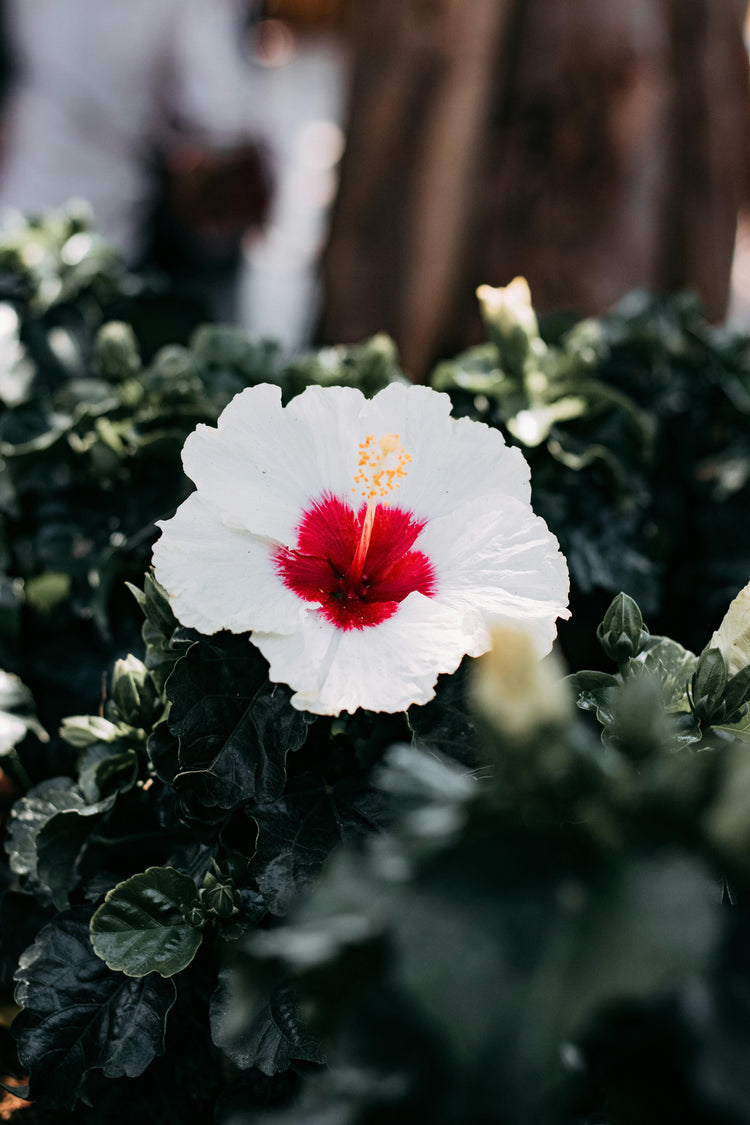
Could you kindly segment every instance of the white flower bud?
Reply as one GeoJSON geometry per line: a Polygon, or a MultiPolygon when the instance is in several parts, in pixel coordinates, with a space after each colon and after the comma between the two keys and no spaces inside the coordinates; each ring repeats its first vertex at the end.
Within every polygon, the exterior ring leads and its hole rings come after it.
{"type": "Polygon", "coordinates": [[[573,711],[571,696],[562,678],[564,673],[558,660],[552,655],[541,662],[532,637],[524,630],[506,626],[496,626],[491,630],[492,648],[475,662],[471,685],[471,696],[477,709],[491,727],[503,736],[518,741],[526,740],[542,727],[563,725],[573,711]]]}
{"type": "Polygon", "coordinates": [[[476,292],[485,320],[496,327],[503,336],[508,337],[519,327],[528,337],[534,338],[538,336],[538,325],[536,316],[532,307],[530,289],[526,279],[522,277],[516,277],[505,287],[480,286],[476,292]]]}

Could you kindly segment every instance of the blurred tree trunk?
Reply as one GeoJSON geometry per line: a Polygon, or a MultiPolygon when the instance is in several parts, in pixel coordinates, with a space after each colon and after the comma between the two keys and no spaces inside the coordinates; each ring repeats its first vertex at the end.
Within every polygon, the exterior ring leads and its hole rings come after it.
{"type": "Polygon", "coordinates": [[[750,134],[747,59],[742,40],[743,0],[509,0],[362,0],[352,95],[349,141],[325,265],[324,338],[351,341],[383,328],[397,337],[406,368],[421,379],[437,355],[459,348],[479,335],[472,290],[478,283],[504,284],[519,272],[527,276],[540,311],[568,308],[585,315],[602,311],[633,287],[698,289],[712,320],[724,314],[738,206],[745,192],[750,134]]]}

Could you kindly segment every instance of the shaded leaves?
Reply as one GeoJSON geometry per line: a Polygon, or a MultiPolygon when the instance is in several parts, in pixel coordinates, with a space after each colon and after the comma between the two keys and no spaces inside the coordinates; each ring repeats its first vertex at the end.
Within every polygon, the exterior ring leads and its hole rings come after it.
{"type": "Polygon", "coordinates": [[[252,812],[259,829],[257,851],[250,867],[269,910],[278,915],[285,914],[303,890],[311,884],[333,848],[343,842],[352,843],[367,837],[385,822],[387,811],[387,800],[382,792],[371,787],[365,775],[327,780],[312,774],[295,778],[294,786],[275,802],[255,807],[252,812]]]}
{"type": "Polygon", "coordinates": [[[80,1097],[85,1099],[90,1072],[100,1068],[108,1078],[139,1076],[156,1055],[163,1053],[165,1021],[176,995],[173,983],[156,975],[137,980],[111,972],[93,951],[89,938],[89,911],[80,908],[60,915],[41,930],[34,944],[22,955],[17,974],[16,1002],[23,1008],[13,1027],[21,1060],[30,1072],[31,1097],[42,1096],[71,1108],[80,1097]]]}
{"type": "Polygon", "coordinates": [[[273,990],[267,1000],[251,1018],[238,1018],[236,1010],[237,997],[233,995],[234,979],[231,972],[225,969],[219,975],[219,983],[211,1001],[211,1025],[213,1041],[231,1060],[238,1068],[245,1070],[255,1067],[267,1075],[272,1076],[286,1071],[295,1060],[323,1063],[325,1059],[320,1045],[306,1032],[301,1023],[296,998],[290,985],[280,985],[273,990]]]}
{"type": "Polygon", "coordinates": [[[95,821],[113,807],[116,793],[90,804],[77,785],[68,778],[51,778],[31,790],[13,806],[6,846],[12,871],[30,878],[32,884],[42,896],[49,895],[58,909],[67,907],[67,894],[77,882],[76,865],[95,821]]]}
{"type": "Polygon", "coordinates": [[[198,902],[198,893],[191,877],[169,867],[152,867],[118,884],[107,893],[104,903],[96,910],[91,921],[91,941],[95,952],[111,969],[121,971],[129,976],[140,977],[156,972],[167,978],[185,968],[193,958],[202,940],[202,933],[188,918],[198,902]]]}
{"type": "Polygon", "coordinates": [[[179,739],[178,771],[173,781],[178,790],[192,792],[200,804],[230,809],[244,801],[269,802],[280,795],[284,787],[286,754],[303,746],[312,717],[291,707],[291,692],[285,685],[269,683],[267,663],[246,637],[223,636],[218,640],[200,640],[193,645],[184,659],[177,664],[167,683],[167,695],[172,704],[168,721],[170,732],[179,739]]]}

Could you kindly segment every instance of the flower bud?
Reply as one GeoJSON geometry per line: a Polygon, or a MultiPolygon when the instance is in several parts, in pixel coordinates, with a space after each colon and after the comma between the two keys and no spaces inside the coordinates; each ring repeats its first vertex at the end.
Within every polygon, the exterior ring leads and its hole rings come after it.
{"type": "Polygon", "coordinates": [[[208,871],[205,876],[203,885],[199,892],[200,905],[206,913],[210,913],[222,920],[226,920],[238,912],[239,895],[230,880],[226,881],[208,871]]]}
{"type": "Polygon", "coordinates": [[[119,715],[123,721],[136,728],[146,729],[150,726],[159,704],[159,697],[154,683],[144,664],[131,654],[124,659],[117,660],[114,665],[111,695],[119,715]]]}
{"type": "Polygon", "coordinates": [[[64,741],[70,745],[79,748],[84,748],[97,742],[116,743],[122,736],[122,728],[103,717],[87,715],[65,717],[61,723],[60,734],[64,741]]]}
{"type": "Polygon", "coordinates": [[[538,333],[538,322],[532,306],[529,284],[524,277],[516,277],[506,287],[492,287],[488,285],[480,285],[476,292],[483,317],[488,325],[494,326],[503,337],[508,338],[519,329],[528,337],[536,337],[538,333]]]}
{"type": "Polygon", "coordinates": [[[724,718],[722,701],[727,683],[727,670],[724,658],[720,650],[715,647],[708,647],[702,652],[690,685],[691,708],[700,722],[708,722],[717,717],[724,718]]]}
{"type": "Polygon", "coordinates": [[[597,630],[597,637],[606,655],[620,665],[635,657],[641,649],[644,635],[642,615],[636,602],[626,594],[620,592],[613,600],[597,630]]]}
{"type": "Polygon", "coordinates": [[[524,630],[499,625],[492,630],[492,648],[474,663],[470,693],[475,706],[486,722],[500,735],[517,742],[523,742],[534,736],[540,729],[551,726],[562,726],[572,714],[573,708],[570,694],[562,678],[563,673],[553,656],[540,661],[531,637],[524,630]]]}
{"type": "Polygon", "coordinates": [[[97,334],[94,347],[95,364],[99,372],[105,379],[116,382],[131,378],[139,372],[141,366],[136,337],[129,324],[114,321],[104,325],[97,334]]]}
{"type": "Polygon", "coordinates": [[[508,286],[495,288],[487,285],[480,286],[476,291],[481,311],[490,338],[498,349],[502,366],[508,373],[522,378],[526,361],[532,351],[544,350],[539,334],[537,319],[532,306],[529,285],[523,277],[516,277],[508,286]]]}

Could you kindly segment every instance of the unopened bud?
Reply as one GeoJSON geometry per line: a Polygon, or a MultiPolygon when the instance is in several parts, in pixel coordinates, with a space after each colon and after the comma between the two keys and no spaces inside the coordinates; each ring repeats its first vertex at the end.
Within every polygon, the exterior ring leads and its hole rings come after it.
{"type": "Polygon", "coordinates": [[[607,656],[621,665],[638,655],[641,649],[645,634],[641,612],[636,602],[626,594],[620,592],[613,600],[597,630],[597,637],[607,656]]]}
{"type": "Polygon", "coordinates": [[[492,648],[475,662],[470,690],[474,704],[484,719],[498,734],[515,741],[525,741],[542,728],[563,725],[569,718],[573,709],[570,694],[563,680],[563,673],[554,657],[539,660],[532,638],[523,630],[499,625],[492,632],[492,648]]]}
{"type": "Polygon", "coordinates": [[[114,666],[111,691],[112,699],[122,720],[132,726],[141,729],[149,728],[160,702],[156,687],[145,665],[133,655],[129,655],[124,659],[117,660],[114,666]]]}
{"type": "Polygon", "coordinates": [[[115,743],[122,737],[123,731],[121,727],[100,716],[80,715],[67,717],[62,720],[60,731],[61,738],[70,745],[79,748],[84,748],[98,742],[115,743]]]}
{"type": "Polygon", "coordinates": [[[721,720],[726,717],[723,713],[722,701],[728,678],[724,657],[719,649],[708,647],[701,655],[690,685],[691,708],[700,722],[709,722],[718,716],[721,720]]]}
{"type": "Polygon", "coordinates": [[[238,912],[239,895],[230,881],[225,881],[211,872],[207,872],[204,879],[204,883],[199,892],[200,904],[206,913],[210,913],[222,920],[226,920],[238,912]]]}
{"type": "Polygon", "coordinates": [[[103,326],[97,335],[94,347],[94,358],[97,369],[105,379],[116,382],[131,378],[139,372],[141,365],[136,337],[129,324],[113,321],[103,326]]]}
{"type": "Polygon", "coordinates": [[[531,302],[531,295],[527,281],[522,277],[517,277],[505,287],[480,286],[476,292],[482,316],[491,340],[498,349],[501,365],[507,373],[522,379],[527,359],[533,353],[537,355],[545,350],[539,335],[538,324],[531,302]]]}
{"type": "Polygon", "coordinates": [[[538,333],[538,322],[532,306],[529,284],[524,277],[515,277],[506,287],[479,286],[476,293],[485,322],[496,328],[503,337],[508,338],[519,329],[527,336],[536,337],[538,333]]]}

